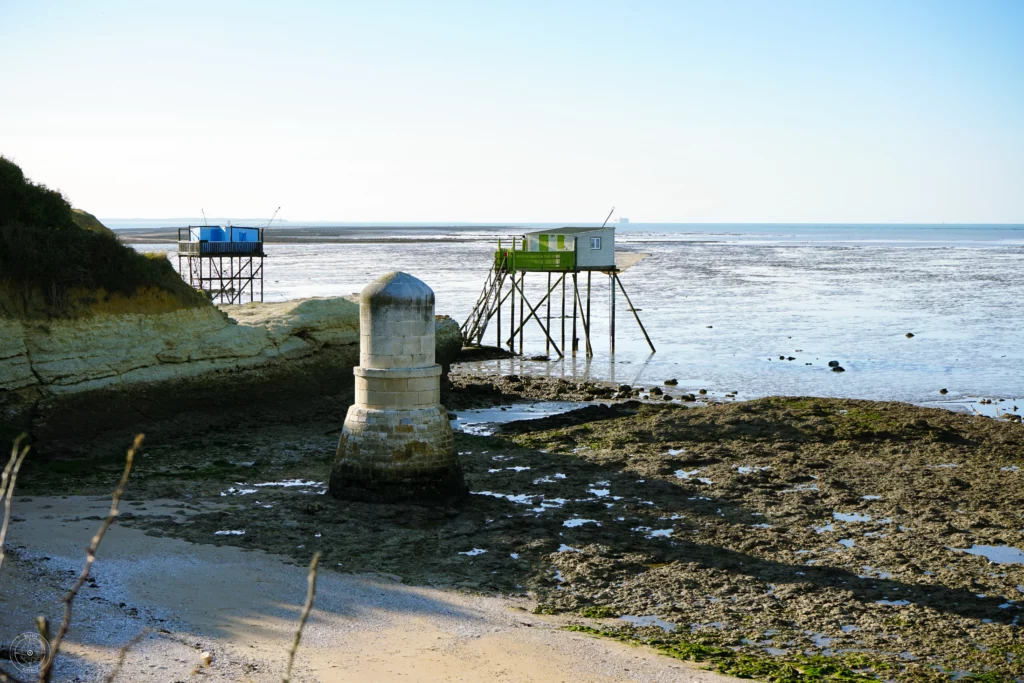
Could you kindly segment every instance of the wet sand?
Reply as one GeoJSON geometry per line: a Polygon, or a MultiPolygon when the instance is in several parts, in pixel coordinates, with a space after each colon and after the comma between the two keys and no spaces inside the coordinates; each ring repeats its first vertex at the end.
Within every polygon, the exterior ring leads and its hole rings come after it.
{"type": "MultiPolygon", "coordinates": [[[[104,540],[89,582],[76,601],[73,624],[58,673],[58,680],[103,680],[115,664],[122,646],[148,627],[152,632],[131,648],[117,681],[217,680],[222,681],[280,681],[306,587],[306,569],[267,553],[150,536],[137,529],[114,526],[104,540]],[[212,664],[193,676],[203,651],[213,654],[212,664]]],[[[449,590],[404,585],[392,577],[375,574],[344,574],[325,566],[319,577],[316,602],[297,659],[294,680],[319,681],[407,680],[412,681],[688,681],[716,683],[733,679],[695,669],[646,650],[563,630],[566,619],[531,614],[531,600],[459,594],[449,590]]],[[[40,612],[57,624],[62,592],[82,563],[82,548],[99,523],[90,517],[105,514],[110,504],[104,497],[35,497],[15,501],[16,521],[8,541],[13,551],[0,574],[0,641],[7,642],[30,627],[40,612]]],[[[125,505],[127,516],[138,520],[179,507],[179,502],[157,500],[125,505]]]]}

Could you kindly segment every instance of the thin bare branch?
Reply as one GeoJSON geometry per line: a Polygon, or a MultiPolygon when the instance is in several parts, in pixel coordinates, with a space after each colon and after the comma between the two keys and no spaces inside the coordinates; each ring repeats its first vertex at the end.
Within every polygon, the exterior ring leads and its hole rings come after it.
{"type": "Polygon", "coordinates": [[[62,642],[70,625],[72,612],[72,605],[79,591],[87,579],[95,559],[95,554],[106,532],[119,515],[119,504],[131,471],[135,454],[143,442],[144,434],[138,434],[127,453],[125,467],[121,478],[112,495],[112,503],[108,515],[101,524],[86,551],[86,561],[76,582],[64,597],[64,613],[60,628],[50,644],[50,652],[39,673],[39,683],[49,683],[52,675],[52,669],[62,642]]]}
{"type": "Polygon", "coordinates": [[[4,545],[9,524],[11,511],[11,505],[17,476],[23,461],[31,447],[27,445],[19,451],[20,444],[26,435],[22,434],[15,441],[8,464],[5,468],[0,483],[0,499],[4,506],[4,516],[3,521],[0,525],[0,569],[2,567],[5,556],[4,545]]]}
{"type": "Polygon", "coordinates": [[[129,650],[140,642],[150,634],[152,629],[147,627],[135,636],[122,647],[119,653],[119,657],[115,666],[103,683],[112,683],[120,672],[126,660],[129,650]]]}
{"type": "Polygon", "coordinates": [[[287,666],[285,674],[281,683],[289,683],[294,660],[296,654],[300,643],[303,630],[306,622],[312,609],[315,596],[316,583],[318,572],[318,566],[321,553],[319,551],[314,554],[309,567],[307,596],[305,603],[289,654],[287,666]]]}

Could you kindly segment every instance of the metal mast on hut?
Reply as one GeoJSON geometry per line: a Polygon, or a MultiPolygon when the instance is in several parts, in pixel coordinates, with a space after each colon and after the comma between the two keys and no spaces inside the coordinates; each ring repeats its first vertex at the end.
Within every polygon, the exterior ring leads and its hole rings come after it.
{"type": "Polygon", "coordinates": [[[621,270],[615,264],[614,227],[567,227],[531,232],[512,240],[511,248],[503,246],[500,239],[493,264],[474,309],[462,327],[463,340],[468,345],[480,345],[490,321],[496,319],[498,344],[516,354],[515,342],[518,336],[518,353],[523,354],[523,333],[526,325],[533,319],[545,334],[548,354],[552,347],[561,359],[566,354],[566,321],[571,321],[570,352],[574,357],[579,349],[578,318],[587,357],[593,356],[591,340],[591,290],[593,272],[607,275],[610,288],[609,315],[609,337],[611,352],[615,350],[616,311],[615,294],[617,285],[652,351],[655,349],[619,277],[621,270]],[[527,272],[547,273],[546,294],[534,305],[525,296],[525,276],[527,272]],[[559,288],[561,310],[554,315],[560,322],[560,332],[552,329],[552,302],[559,288]],[[502,334],[502,307],[508,299],[510,312],[508,322],[511,333],[506,339],[502,334]],[[581,290],[581,277],[584,272],[586,276],[585,300],[581,290]],[[519,313],[516,321],[516,298],[519,298],[519,313]],[[568,283],[569,293],[568,305],[566,297],[568,283]]]}

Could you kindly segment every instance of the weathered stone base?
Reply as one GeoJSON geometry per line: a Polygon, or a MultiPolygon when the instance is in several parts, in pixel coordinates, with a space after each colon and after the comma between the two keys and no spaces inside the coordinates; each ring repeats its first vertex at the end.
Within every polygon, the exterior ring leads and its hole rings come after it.
{"type": "Polygon", "coordinates": [[[446,410],[437,403],[431,406],[406,409],[377,409],[354,405],[349,409],[343,428],[329,485],[329,493],[338,498],[378,502],[400,501],[453,502],[467,495],[464,479],[453,449],[453,437],[446,410]]]}

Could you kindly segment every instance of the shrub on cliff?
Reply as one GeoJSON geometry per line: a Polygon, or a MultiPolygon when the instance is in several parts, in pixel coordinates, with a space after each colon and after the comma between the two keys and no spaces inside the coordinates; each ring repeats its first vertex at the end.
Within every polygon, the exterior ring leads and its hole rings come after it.
{"type": "Polygon", "coordinates": [[[62,193],[26,179],[21,168],[0,155],[0,314],[12,317],[63,317],[77,314],[83,301],[100,292],[131,297],[146,289],[158,290],[178,308],[206,304],[205,298],[182,281],[166,258],[150,258],[121,244],[114,234],[89,214],[76,215],[62,193]]]}

